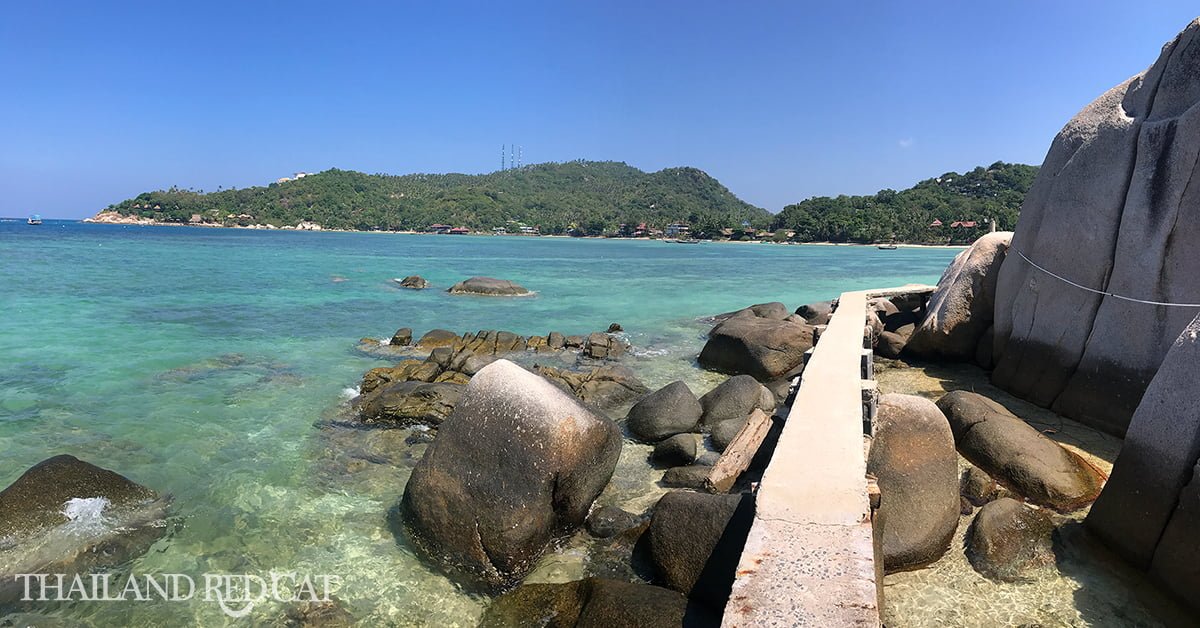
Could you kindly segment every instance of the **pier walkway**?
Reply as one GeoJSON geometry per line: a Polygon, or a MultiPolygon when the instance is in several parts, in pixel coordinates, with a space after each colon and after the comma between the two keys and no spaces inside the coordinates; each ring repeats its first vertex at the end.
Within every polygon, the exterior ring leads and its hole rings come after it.
{"type": "Polygon", "coordinates": [[[931,286],[906,286],[901,288],[842,293],[829,324],[821,333],[799,380],[792,405],[785,410],[783,431],[757,491],[755,515],[721,625],[728,627],[771,626],[880,626],[882,563],[877,561],[872,522],[872,494],[878,495],[866,476],[866,449],[875,400],[869,344],[865,321],[868,298],[916,293],[927,299],[931,286]]]}

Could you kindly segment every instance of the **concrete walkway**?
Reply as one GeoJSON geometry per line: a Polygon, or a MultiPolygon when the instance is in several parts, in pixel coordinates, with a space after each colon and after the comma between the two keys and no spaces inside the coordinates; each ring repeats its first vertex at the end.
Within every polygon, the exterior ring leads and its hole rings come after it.
{"type": "Polygon", "coordinates": [[[925,286],[843,293],[828,327],[821,334],[805,370],[772,459],[757,491],[755,520],[748,537],[722,624],[727,627],[772,626],[879,626],[881,574],[876,564],[864,450],[863,364],[866,305],[868,298],[905,292],[926,292],[925,286]]]}

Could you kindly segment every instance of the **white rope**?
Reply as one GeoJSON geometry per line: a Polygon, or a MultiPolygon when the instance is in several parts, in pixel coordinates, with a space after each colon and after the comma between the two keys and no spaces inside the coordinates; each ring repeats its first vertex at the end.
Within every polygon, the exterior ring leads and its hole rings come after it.
{"type": "Polygon", "coordinates": [[[1086,291],[1097,294],[1127,301],[1158,306],[1196,308],[1200,308],[1200,303],[1177,303],[1163,302],[1140,299],[1094,289],[1080,284],[1070,280],[1050,271],[1034,262],[1026,256],[1023,252],[1013,249],[1023,259],[1035,268],[1047,274],[1068,284],[1086,291]]]}

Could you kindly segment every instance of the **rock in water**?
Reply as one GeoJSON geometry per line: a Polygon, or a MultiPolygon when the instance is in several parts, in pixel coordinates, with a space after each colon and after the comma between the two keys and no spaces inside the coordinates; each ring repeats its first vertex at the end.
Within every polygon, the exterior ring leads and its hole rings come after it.
{"type": "Polygon", "coordinates": [[[709,369],[734,374],[748,374],[762,381],[777,379],[802,366],[804,352],[813,346],[813,328],[809,325],[794,322],[747,316],[735,316],[713,327],[699,357],[700,365],[709,369]]]}
{"type": "Polygon", "coordinates": [[[954,438],[946,418],[932,401],[911,395],[885,394],[880,399],[866,471],[877,478],[881,495],[880,518],[884,566],[887,571],[915,568],[932,562],[944,555],[957,528],[960,513],[959,482],[954,438]]]}
{"type": "Polygon", "coordinates": [[[657,442],[674,435],[693,431],[700,420],[702,409],[699,401],[684,382],[676,381],[651,394],[640,401],[630,409],[626,421],[631,432],[640,439],[650,442],[657,442]]]}
{"type": "Polygon", "coordinates": [[[979,394],[965,391],[953,391],[943,396],[936,404],[948,418],[958,448],[964,457],[1005,486],[1031,502],[1063,512],[1074,511],[1091,503],[1099,493],[1103,482],[1101,475],[1091,466],[1011,413],[1001,405],[979,394]]]}
{"type": "Polygon", "coordinates": [[[650,458],[657,464],[668,466],[678,466],[691,464],[697,459],[697,455],[699,435],[693,434],[677,434],[659,442],[655,447],[650,458]]]}
{"type": "Polygon", "coordinates": [[[441,347],[448,347],[453,346],[455,342],[459,340],[459,336],[450,330],[440,329],[433,329],[422,336],[417,342],[417,347],[428,350],[435,349],[441,347]]]}
{"type": "Polygon", "coordinates": [[[167,500],[152,490],[115,473],[67,455],[59,455],[36,464],[0,493],[0,530],[5,540],[0,545],[0,602],[13,601],[21,595],[18,573],[83,573],[115,567],[141,554],[166,533],[167,500]]]}
{"type": "Polygon", "coordinates": [[[402,381],[389,384],[377,391],[363,396],[359,402],[359,417],[364,423],[381,424],[397,427],[419,425],[438,426],[449,416],[462,395],[464,385],[444,382],[428,383],[417,381],[402,381]]]}
{"type": "Polygon", "coordinates": [[[986,577],[1007,582],[1017,582],[1029,579],[1031,571],[1054,563],[1051,535],[1055,526],[1047,512],[1031,508],[1012,498],[1001,498],[982,506],[975,518],[968,534],[966,553],[973,567],[986,577]]]}
{"type": "Polygon", "coordinates": [[[906,350],[922,358],[968,361],[975,358],[978,345],[984,333],[992,325],[997,277],[1012,238],[1012,232],[997,232],[982,236],[967,249],[958,254],[943,274],[930,298],[925,316],[908,341],[906,350]]]}
{"type": "Polygon", "coordinates": [[[409,346],[412,342],[412,329],[407,327],[401,328],[396,331],[390,341],[389,344],[393,346],[409,346]]]}
{"type": "Polygon", "coordinates": [[[775,398],[771,391],[749,375],[737,375],[726,380],[701,397],[700,402],[703,411],[701,423],[711,428],[723,421],[735,419],[745,420],[753,410],[760,409],[769,414],[775,408],[775,398]]]}
{"type": "Polygon", "coordinates": [[[1193,471],[1200,457],[1200,391],[1197,387],[1197,367],[1200,363],[1200,320],[1199,316],[1184,330],[1168,353],[1133,417],[1110,478],[1086,519],[1087,527],[1113,549],[1136,566],[1146,570],[1153,562],[1162,566],[1172,560],[1187,560],[1193,567],[1189,578],[1184,571],[1167,570],[1161,578],[1184,597],[1194,599],[1194,592],[1200,589],[1200,574],[1193,568],[1200,560],[1196,555],[1195,532],[1200,526],[1196,519],[1198,508],[1196,493],[1200,488],[1193,471]],[[1169,522],[1178,529],[1190,516],[1191,522],[1182,529],[1192,531],[1183,537],[1165,533],[1169,522]]]}
{"type": "Polygon", "coordinates": [[[429,282],[418,275],[411,275],[399,280],[395,280],[400,287],[410,289],[424,289],[429,286],[429,282]]]}
{"type": "Polygon", "coordinates": [[[623,355],[628,350],[628,345],[624,340],[609,333],[596,332],[589,335],[583,347],[583,354],[594,359],[616,359],[623,355]]]}
{"type": "Polygon", "coordinates": [[[1151,301],[1195,303],[1200,292],[1199,251],[1194,244],[1200,237],[1200,187],[1192,185],[1200,138],[1200,23],[1197,19],[1164,48],[1154,65],[1101,96],[1076,115],[1057,135],[1024,202],[1010,251],[1000,269],[996,297],[993,381],[1002,388],[1074,419],[1122,435],[1147,385],[1174,340],[1195,314],[1191,308],[1161,307],[1100,295],[1071,285],[1031,265],[1022,255],[1047,271],[1094,290],[1151,301]]]}
{"type": "Polygon", "coordinates": [[[604,506],[593,510],[589,515],[586,521],[587,530],[594,536],[601,538],[609,538],[639,525],[641,518],[634,514],[614,506],[604,506]]]}
{"type": "Polygon", "coordinates": [[[582,525],[593,502],[610,480],[619,456],[622,438],[616,423],[596,415],[548,381],[508,361],[500,359],[476,373],[450,417],[440,426],[439,435],[413,470],[400,507],[415,546],[429,559],[469,582],[494,590],[517,583],[533,566],[551,540],[582,525]]]}
{"type": "Polygon", "coordinates": [[[601,578],[588,579],[558,584],[529,584],[523,585],[497,598],[484,613],[480,624],[480,628],[524,628],[532,626],[551,628],[595,627],[600,628],[638,627],[653,628],[675,628],[694,625],[718,625],[719,618],[698,618],[688,608],[687,598],[674,591],[650,585],[636,584],[601,578]]]}
{"type": "Polygon", "coordinates": [[[663,496],[655,507],[646,539],[650,558],[658,575],[667,586],[717,610],[722,609],[729,594],[743,547],[753,519],[753,496],[749,494],[728,494],[714,495],[675,490],[663,496]]]}
{"type": "Polygon", "coordinates": [[[532,294],[529,290],[511,281],[486,277],[473,277],[453,285],[447,292],[454,294],[468,294],[488,296],[523,296],[532,294]]]}

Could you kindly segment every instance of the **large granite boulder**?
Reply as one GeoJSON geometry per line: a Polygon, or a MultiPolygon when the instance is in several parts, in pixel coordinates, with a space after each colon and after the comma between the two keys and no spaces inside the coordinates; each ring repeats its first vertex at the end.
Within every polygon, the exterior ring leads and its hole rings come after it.
{"type": "Polygon", "coordinates": [[[925,317],[909,339],[906,350],[922,358],[967,361],[975,359],[977,347],[985,331],[992,325],[997,277],[1012,238],[1012,232],[997,232],[982,236],[967,249],[958,254],[943,274],[927,305],[925,317]]]}
{"type": "Polygon", "coordinates": [[[1006,582],[1017,582],[1027,580],[1040,568],[1053,564],[1055,559],[1052,545],[1053,521],[1046,511],[1031,508],[1014,499],[1005,497],[985,504],[975,516],[966,540],[966,554],[973,567],[985,577],[1006,582]]]}
{"type": "Polygon", "coordinates": [[[700,365],[709,369],[734,374],[748,374],[762,381],[777,379],[786,375],[801,366],[805,352],[813,346],[813,327],[802,323],[749,316],[735,316],[713,327],[699,357],[700,365]]]}
{"type": "Polygon", "coordinates": [[[615,423],[597,415],[551,383],[506,360],[498,360],[476,373],[453,412],[441,425],[438,436],[415,467],[404,492],[400,508],[414,545],[422,554],[451,573],[490,590],[512,585],[524,576],[555,537],[570,532],[584,522],[593,501],[607,485],[619,457],[622,439],[615,423]]]}
{"type": "Polygon", "coordinates": [[[749,494],[727,494],[715,495],[675,490],[663,496],[655,507],[646,536],[646,544],[651,561],[659,578],[669,587],[715,609],[722,609],[729,595],[740,555],[753,520],[753,496],[749,494]]]}
{"type": "Polygon", "coordinates": [[[525,584],[495,599],[484,613],[479,628],[524,628],[532,626],[547,628],[571,628],[582,627],[615,628],[623,627],[674,628],[696,625],[717,625],[719,618],[695,616],[695,610],[689,611],[687,598],[675,591],[651,585],[637,584],[602,578],[589,578],[584,580],[551,584],[525,584]]]}
{"type": "Polygon", "coordinates": [[[1180,491],[1178,503],[1165,528],[1156,548],[1150,567],[1151,576],[1177,597],[1195,609],[1200,610],[1200,601],[1195,594],[1200,588],[1200,546],[1195,535],[1200,528],[1200,462],[1194,467],[1190,480],[1180,491]]]}
{"type": "Polygon", "coordinates": [[[938,400],[937,405],[948,419],[959,451],[972,463],[989,474],[997,481],[1029,501],[1062,512],[1070,512],[1086,506],[1096,499],[1104,480],[1097,470],[1077,455],[1064,448],[1008,411],[1005,407],[979,394],[966,391],[952,391],[938,400]]]}
{"type": "Polygon", "coordinates": [[[533,293],[529,290],[511,281],[486,277],[473,277],[455,284],[446,291],[452,294],[463,294],[489,296],[525,296],[533,293]]]}
{"type": "Polygon", "coordinates": [[[702,409],[701,424],[710,428],[721,422],[732,419],[737,419],[744,422],[754,409],[760,409],[769,414],[775,408],[775,396],[771,391],[749,375],[737,375],[726,380],[701,397],[700,402],[702,409]]]}
{"type": "Polygon", "coordinates": [[[700,420],[702,411],[700,402],[684,382],[676,381],[645,397],[630,409],[626,421],[627,426],[636,437],[648,442],[657,442],[674,435],[693,431],[700,420]]]}
{"type": "Polygon", "coordinates": [[[794,313],[804,318],[808,324],[815,325],[825,325],[829,323],[834,309],[833,301],[823,301],[800,306],[794,313]]]}
{"type": "Polygon", "coordinates": [[[378,390],[362,396],[358,402],[359,418],[364,423],[393,427],[406,427],[414,425],[438,426],[449,416],[461,397],[464,386],[456,383],[442,382],[401,381],[389,384],[378,390]]]}
{"type": "Polygon", "coordinates": [[[1163,579],[1170,582],[1190,583],[1191,592],[1200,591],[1199,574],[1194,568],[1200,561],[1196,554],[1195,531],[1200,529],[1197,513],[1196,493],[1200,488],[1194,473],[1200,454],[1200,390],[1196,385],[1200,363],[1200,321],[1200,316],[1189,324],[1168,353],[1134,415],[1107,484],[1086,518],[1087,527],[1109,546],[1136,566],[1145,569],[1153,563],[1163,566],[1174,560],[1190,560],[1191,573],[1167,569],[1163,579]],[[1172,525],[1174,530],[1189,531],[1182,537],[1164,532],[1172,525]]]}
{"type": "Polygon", "coordinates": [[[1200,292],[1200,250],[1192,244],[1200,238],[1200,187],[1192,186],[1200,143],[1200,21],[1194,21],[1173,41],[1166,45],[1154,65],[1107,92],[1082,110],[1058,133],[1024,202],[1010,250],[999,272],[996,296],[993,382],[1015,394],[1101,429],[1122,435],[1145,389],[1175,338],[1195,314],[1195,309],[1159,306],[1100,294],[1092,291],[1155,302],[1195,303],[1200,292]]]}
{"type": "Polygon", "coordinates": [[[58,455],[34,465],[0,493],[0,534],[4,539],[0,546],[0,603],[13,601],[21,595],[20,582],[15,576],[24,573],[83,573],[115,567],[142,554],[167,532],[166,520],[169,499],[116,473],[66,455],[58,455]]]}
{"type": "Polygon", "coordinates": [[[919,567],[937,560],[948,548],[958,524],[960,507],[957,461],[953,435],[946,419],[934,403],[921,397],[897,394],[884,394],[880,400],[874,428],[874,436],[867,462],[867,472],[877,478],[881,496],[879,518],[881,529],[884,569],[894,571],[919,567]]]}

